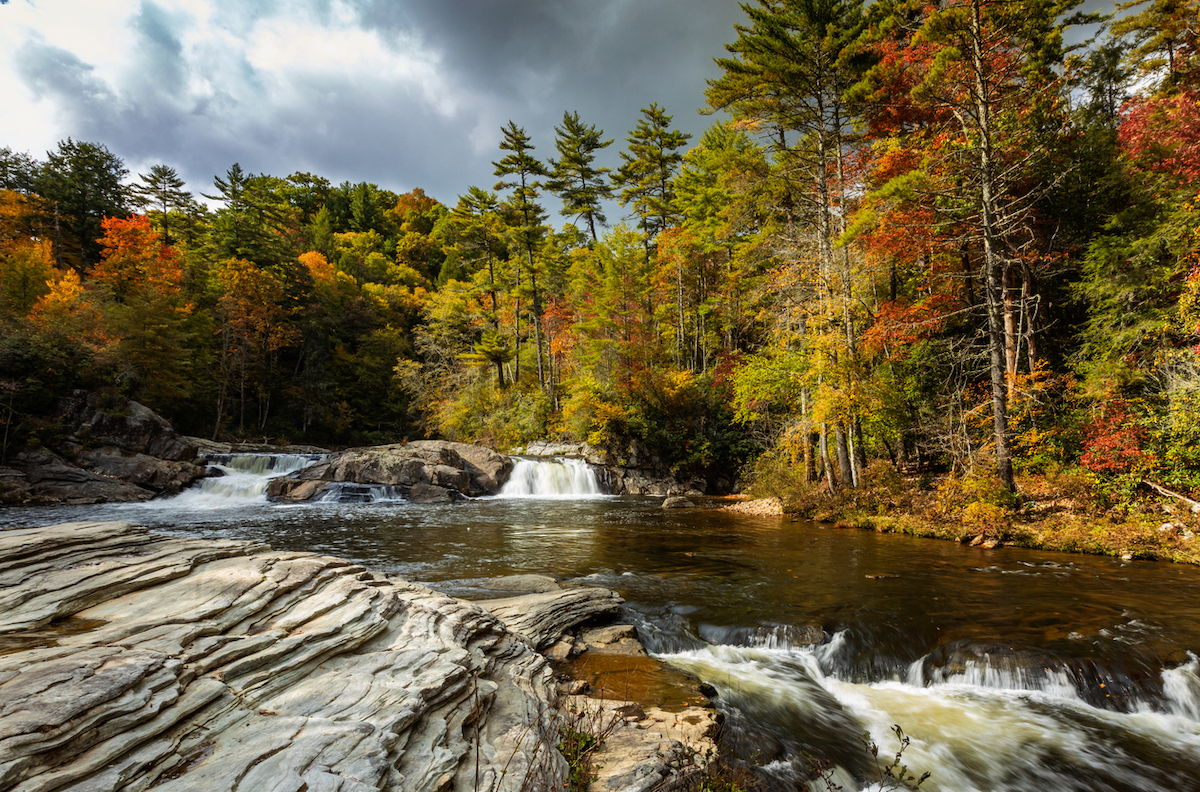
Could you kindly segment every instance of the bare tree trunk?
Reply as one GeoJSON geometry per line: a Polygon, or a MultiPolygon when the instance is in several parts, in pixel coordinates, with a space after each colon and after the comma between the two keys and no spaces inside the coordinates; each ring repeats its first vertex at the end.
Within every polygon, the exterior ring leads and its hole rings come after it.
{"type": "Polygon", "coordinates": [[[984,77],[987,66],[982,44],[982,0],[972,0],[972,62],[976,83],[976,118],[980,135],[978,157],[981,194],[981,230],[986,274],[994,436],[997,474],[1009,490],[1015,489],[1012,462],[1011,438],[1008,428],[1005,351],[1002,310],[1002,267],[997,250],[994,185],[991,104],[984,77]]]}

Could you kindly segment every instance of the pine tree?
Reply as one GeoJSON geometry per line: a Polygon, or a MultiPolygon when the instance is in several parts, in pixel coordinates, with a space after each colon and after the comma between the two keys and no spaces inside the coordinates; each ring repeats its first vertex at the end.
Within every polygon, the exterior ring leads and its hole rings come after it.
{"type": "Polygon", "coordinates": [[[675,206],[674,178],[681,164],[683,155],[680,150],[686,145],[691,135],[670,128],[673,116],[653,102],[648,108],[641,108],[642,117],[627,138],[629,145],[627,151],[621,152],[622,165],[616,175],[614,182],[620,189],[619,200],[622,206],[631,206],[638,219],[638,227],[644,232],[647,254],[657,234],[678,221],[682,215],[675,206]]]}
{"type": "MultiPolygon", "coordinates": [[[[524,252],[530,280],[530,288],[533,305],[533,321],[537,354],[538,382],[544,388],[546,384],[541,327],[541,303],[536,278],[536,252],[544,237],[545,212],[537,202],[540,179],[549,176],[546,167],[530,153],[534,148],[527,133],[510,120],[507,126],[502,129],[503,139],[500,144],[500,150],[510,152],[494,164],[496,177],[513,176],[513,181],[499,181],[494,189],[509,189],[513,191],[507,203],[516,221],[512,224],[514,244],[524,252]]],[[[516,364],[514,380],[519,380],[520,300],[518,295],[514,333],[516,364]]],[[[518,264],[515,284],[519,294],[521,286],[521,270],[518,264]]]]}
{"type": "Polygon", "coordinates": [[[577,112],[564,113],[562,126],[555,127],[559,160],[551,160],[552,176],[546,183],[547,189],[556,194],[563,203],[562,214],[568,217],[585,219],[593,242],[597,242],[597,223],[604,225],[606,218],[602,211],[601,202],[612,198],[612,188],[608,182],[609,168],[594,166],[596,153],[611,145],[612,140],[602,140],[603,132],[592,125],[584,125],[577,112]]]}
{"type": "Polygon", "coordinates": [[[143,211],[153,210],[157,215],[157,219],[164,245],[172,244],[169,228],[169,216],[172,211],[190,211],[194,206],[194,201],[191,193],[184,189],[185,183],[175,169],[163,164],[158,164],[151,167],[149,173],[139,174],[142,184],[133,188],[134,202],[143,211]]]}

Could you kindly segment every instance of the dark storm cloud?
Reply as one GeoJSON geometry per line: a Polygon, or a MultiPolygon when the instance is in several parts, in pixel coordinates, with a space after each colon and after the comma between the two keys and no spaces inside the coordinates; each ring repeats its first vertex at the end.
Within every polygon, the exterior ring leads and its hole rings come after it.
{"type": "MultiPolygon", "coordinates": [[[[239,161],[246,170],[284,175],[303,169],[338,181],[370,181],[398,191],[419,187],[449,203],[472,184],[491,187],[501,126],[511,119],[528,130],[543,160],[554,155],[553,128],[565,111],[575,111],[618,141],[604,154],[613,166],[641,107],[656,101],[675,116],[676,125],[696,135],[710,122],[697,116],[706,82],[742,14],[735,0],[564,0],[552,1],[368,0],[297,2],[282,13],[276,1],[216,0],[206,22],[164,0],[144,0],[129,21],[130,38],[113,46],[132,46],[133,64],[123,74],[101,79],[90,65],[72,53],[31,38],[18,55],[20,78],[58,110],[64,135],[104,143],[138,172],[159,161],[179,169],[194,191],[211,192],[212,177],[239,161]],[[304,62],[276,65],[240,46],[251,34],[284,30],[292,23],[371,33],[400,64],[417,63],[388,72],[306,69],[304,62]],[[213,30],[204,39],[191,35],[203,23],[213,30]]],[[[322,47],[319,34],[310,46],[322,47]]]]}
{"type": "Polygon", "coordinates": [[[153,2],[143,2],[139,12],[133,19],[131,26],[136,33],[140,51],[141,76],[144,82],[153,89],[166,93],[177,94],[186,86],[187,67],[183,57],[183,46],[173,30],[175,23],[164,10],[153,2]]]}
{"type": "Polygon", "coordinates": [[[50,45],[39,39],[31,39],[24,44],[16,54],[17,73],[37,95],[56,99],[68,117],[86,127],[105,115],[119,100],[108,85],[94,74],[94,68],[66,50],[50,45]]]}

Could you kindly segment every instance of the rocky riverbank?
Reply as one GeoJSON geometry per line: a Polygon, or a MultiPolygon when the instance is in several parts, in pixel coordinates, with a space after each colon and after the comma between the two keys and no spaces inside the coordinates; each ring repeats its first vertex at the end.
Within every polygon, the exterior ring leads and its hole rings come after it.
{"type": "Polygon", "coordinates": [[[0,504],[40,505],[146,501],[157,496],[174,494],[207,473],[197,457],[197,444],[179,435],[167,421],[143,405],[125,398],[79,391],[60,403],[61,433],[47,446],[30,448],[14,455],[0,470],[0,504]]]}
{"type": "MultiPolygon", "coordinates": [[[[277,552],[259,543],[164,537],[127,523],[75,523],[0,532],[0,790],[184,790],[504,790],[561,788],[568,768],[557,748],[561,717],[551,666],[534,648],[556,644],[568,628],[617,608],[619,597],[606,589],[553,589],[474,605],[404,581],[392,580],[340,559],[305,553],[277,552]]],[[[671,747],[669,729],[651,730],[655,714],[612,711],[632,733],[649,735],[625,754],[642,756],[601,788],[643,790],[678,770],[659,750],[645,751],[647,740],[671,747]]],[[[687,714],[699,723],[714,724],[710,710],[687,714]]]]}

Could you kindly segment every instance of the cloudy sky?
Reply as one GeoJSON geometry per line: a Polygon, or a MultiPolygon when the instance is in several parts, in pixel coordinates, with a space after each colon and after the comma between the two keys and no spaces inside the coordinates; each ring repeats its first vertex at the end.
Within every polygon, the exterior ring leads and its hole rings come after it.
{"type": "Polygon", "coordinates": [[[41,158],[66,137],[106,144],[135,174],[160,161],[178,169],[195,192],[212,190],[212,177],[238,161],[246,170],[282,176],[305,170],[338,182],[369,181],[399,192],[418,187],[449,204],[472,183],[491,188],[501,128],[510,118],[529,132],[541,159],[553,155],[553,127],[569,109],[617,140],[605,153],[613,166],[641,107],[656,101],[674,115],[676,126],[697,136],[712,119],[698,115],[706,80],[718,73],[713,63],[743,17],[736,0],[206,0],[9,0],[0,7],[0,145],[41,158]]]}

